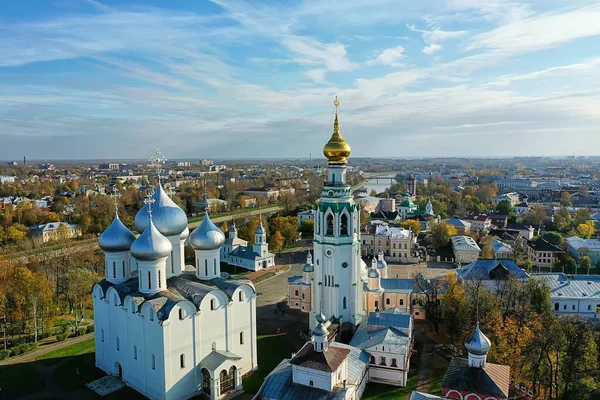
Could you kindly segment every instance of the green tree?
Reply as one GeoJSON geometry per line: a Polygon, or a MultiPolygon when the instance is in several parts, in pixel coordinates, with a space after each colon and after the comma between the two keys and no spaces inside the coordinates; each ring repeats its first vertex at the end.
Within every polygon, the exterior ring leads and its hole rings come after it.
{"type": "Polygon", "coordinates": [[[496,207],[496,211],[500,214],[509,216],[513,214],[514,213],[514,209],[511,203],[508,199],[506,199],[499,202],[496,207]]]}
{"type": "Polygon", "coordinates": [[[543,207],[538,203],[533,209],[533,210],[528,213],[523,220],[524,223],[530,224],[538,226],[542,225],[546,222],[548,217],[546,212],[543,207]]]}
{"type": "Polygon", "coordinates": [[[556,229],[561,232],[565,232],[569,230],[571,226],[571,215],[569,211],[563,206],[555,213],[554,218],[554,222],[556,229]]]}
{"type": "Polygon", "coordinates": [[[585,208],[578,208],[575,213],[573,221],[575,226],[586,223],[586,222],[590,221],[591,217],[591,214],[589,209],[584,207],[585,208]]]}
{"type": "Polygon", "coordinates": [[[312,237],[314,233],[314,221],[307,219],[306,219],[302,221],[302,222],[299,229],[302,234],[302,238],[312,237]]]}
{"type": "Polygon", "coordinates": [[[73,313],[75,332],[78,332],[79,325],[84,316],[85,307],[91,302],[90,289],[94,283],[100,280],[99,275],[95,274],[92,270],[84,268],[74,268],[67,272],[65,278],[65,292],[71,309],[73,313]]]}
{"type": "Polygon", "coordinates": [[[590,269],[592,265],[591,258],[588,256],[582,256],[580,262],[580,268],[586,270],[586,273],[589,273],[589,269],[590,269]]]}
{"type": "Polygon", "coordinates": [[[563,243],[563,236],[556,232],[549,232],[545,234],[540,237],[542,238],[548,242],[557,246],[561,246],[563,243]]]}

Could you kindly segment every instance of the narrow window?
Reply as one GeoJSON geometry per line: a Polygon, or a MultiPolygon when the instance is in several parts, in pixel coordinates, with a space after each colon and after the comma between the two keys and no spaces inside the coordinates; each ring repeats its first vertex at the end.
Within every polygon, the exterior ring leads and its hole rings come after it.
{"type": "Polygon", "coordinates": [[[119,337],[116,337],[116,350],[119,351],[120,349],[120,344],[119,337]]]}
{"type": "Polygon", "coordinates": [[[244,339],[243,332],[240,332],[240,344],[243,345],[244,343],[244,339]]]}
{"type": "Polygon", "coordinates": [[[314,386],[313,380],[310,380],[309,382],[309,386],[312,386],[310,387],[314,386]]]}
{"type": "Polygon", "coordinates": [[[151,367],[154,371],[156,368],[156,358],[154,354],[152,354],[151,359],[151,367]]]}
{"type": "Polygon", "coordinates": [[[334,276],[332,274],[331,279],[332,283],[330,284],[333,286],[335,286],[334,280],[334,276]]]}
{"type": "MultiPolygon", "coordinates": [[[[171,272],[174,273],[174,264],[173,251],[171,251],[171,257],[170,255],[171,265],[171,272]]],[[[160,284],[159,285],[160,287],[160,284]]]]}
{"type": "Polygon", "coordinates": [[[397,360],[394,358],[392,358],[391,363],[391,367],[393,367],[397,368],[397,360]]]}
{"type": "Polygon", "coordinates": [[[158,274],[158,288],[160,289],[162,285],[161,280],[161,272],[159,269],[158,274]]]}
{"type": "Polygon", "coordinates": [[[133,347],[133,356],[134,360],[137,360],[138,356],[137,347],[135,344],[133,347]]]}
{"type": "Polygon", "coordinates": [[[404,300],[402,299],[400,299],[400,304],[401,306],[404,305],[404,300]]]}
{"type": "Polygon", "coordinates": [[[179,310],[179,319],[182,320],[183,320],[185,316],[184,313],[184,311],[181,307],[179,310]]]}
{"type": "Polygon", "coordinates": [[[340,220],[340,235],[348,235],[348,218],[346,214],[342,214],[340,220]]]}
{"type": "Polygon", "coordinates": [[[243,292],[240,291],[239,294],[239,300],[240,302],[243,301],[243,292]]]}
{"type": "Polygon", "coordinates": [[[213,259],[213,274],[215,275],[217,274],[216,263],[216,259],[213,259]]]}
{"type": "Polygon", "coordinates": [[[380,364],[378,365],[385,366],[386,366],[386,358],[384,357],[380,357],[380,364]]]}
{"type": "Polygon", "coordinates": [[[377,299],[374,303],[376,304],[374,304],[376,309],[378,308],[378,302],[377,299]]]}
{"type": "Polygon", "coordinates": [[[125,267],[125,261],[122,261],[122,272],[124,278],[126,276],[125,267]]]}
{"type": "Polygon", "coordinates": [[[180,368],[185,368],[185,354],[181,354],[180,357],[180,368]]]}
{"type": "Polygon", "coordinates": [[[327,219],[327,234],[329,235],[333,235],[333,220],[334,218],[332,214],[328,214],[327,219]]]}
{"type": "Polygon", "coordinates": [[[374,356],[370,356],[370,364],[376,364],[376,360],[374,356]]]}
{"type": "Polygon", "coordinates": [[[588,305],[588,310],[591,310],[591,305],[588,305]]]}
{"type": "Polygon", "coordinates": [[[154,321],[154,314],[153,310],[150,310],[150,321],[154,321]]]}
{"type": "Polygon", "coordinates": [[[295,296],[298,296],[299,295],[299,291],[297,290],[295,290],[295,296]]]}
{"type": "Polygon", "coordinates": [[[386,305],[390,305],[390,298],[386,298],[386,305]]]}
{"type": "Polygon", "coordinates": [[[343,297],[343,309],[347,309],[346,297],[343,297]]]}
{"type": "Polygon", "coordinates": [[[152,288],[151,279],[151,273],[152,272],[148,271],[148,289],[150,290],[152,288]]]}
{"type": "Polygon", "coordinates": [[[216,306],[215,308],[215,301],[216,300],[212,299],[210,301],[210,306],[211,310],[215,310],[216,306]]]}
{"type": "Polygon", "coordinates": [[[104,330],[105,329],[101,328],[101,342],[104,342],[104,330]]]}
{"type": "Polygon", "coordinates": [[[116,263],[117,262],[113,261],[113,278],[116,278],[116,263]]]}
{"type": "Polygon", "coordinates": [[[118,306],[118,299],[117,294],[114,294],[113,297],[113,302],[115,306],[118,306]]]}

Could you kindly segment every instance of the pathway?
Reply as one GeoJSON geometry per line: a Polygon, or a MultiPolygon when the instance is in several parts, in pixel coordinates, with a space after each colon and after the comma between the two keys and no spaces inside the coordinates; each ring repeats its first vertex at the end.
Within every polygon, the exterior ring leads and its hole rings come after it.
{"type": "Polygon", "coordinates": [[[75,338],[65,340],[65,341],[47,345],[42,348],[36,350],[19,356],[13,357],[0,361],[0,365],[6,365],[17,364],[35,361],[35,360],[42,355],[55,350],[70,346],[83,341],[90,339],[94,337],[94,332],[85,334],[75,338]]]}

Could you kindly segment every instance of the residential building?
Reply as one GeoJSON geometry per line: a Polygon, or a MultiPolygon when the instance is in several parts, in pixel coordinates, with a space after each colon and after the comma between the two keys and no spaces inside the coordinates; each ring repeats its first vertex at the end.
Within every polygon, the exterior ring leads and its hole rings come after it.
{"type": "Polygon", "coordinates": [[[508,200],[510,202],[511,206],[514,206],[520,202],[520,197],[518,193],[514,192],[509,192],[511,193],[506,193],[501,195],[495,196],[492,198],[492,202],[495,206],[496,205],[502,201],[504,200],[508,200]]]}
{"type": "Polygon", "coordinates": [[[82,232],[80,227],[78,224],[74,224],[63,222],[52,222],[44,224],[29,226],[29,236],[35,241],[39,241],[45,243],[51,241],[73,239],[81,236],[82,232]]]}
{"type": "Polygon", "coordinates": [[[530,209],[530,207],[528,203],[526,202],[520,202],[514,206],[514,210],[517,215],[523,214],[523,215],[528,213],[530,209]]]}
{"type": "Polygon", "coordinates": [[[453,218],[443,221],[447,224],[452,226],[456,228],[458,234],[462,235],[466,235],[470,234],[471,230],[471,223],[467,221],[461,219],[455,218],[453,218]]]}
{"type": "Polygon", "coordinates": [[[98,243],[104,253],[106,277],[92,287],[94,311],[96,366],[109,374],[114,375],[148,398],[161,400],[184,399],[201,396],[214,400],[235,394],[242,390],[242,375],[257,368],[256,335],[256,293],[253,285],[248,279],[230,279],[220,277],[219,251],[225,237],[206,214],[201,224],[189,235],[186,214],[173,202],[160,185],[135,218],[136,231],[143,232],[137,239],[119,219],[117,213],[110,227],[100,236],[98,243]],[[184,243],[188,240],[195,253],[194,265],[184,266],[184,243]]]}
{"type": "Polygon", "coordinates": [[[289,194],[293,195],[295,193],[295,189],[291,187],[286,188],[282,187],[266,187],[264,188],[251,188],[244,191],[244,195],[256,198],[263,198],[269,201],[276,201],[281,195],[285,194],[289,194]]]}
{"type": "Polygon", "coordinates": [[[508,217],[507,215],[499,214],[490,214],[489,216],[491,219],[491,224],[499,228],[503,228],[507,226],[508,222],[508,217]]]}
{"type": "Polygon", "coordinates": [[[499,259],[514,259],[514,251],[511,245],[503,242],[499,240],[493,240],[490,244],[493,250],[494,254],[494,258],[499,259]]]}
{"type": "Polygon", "coordinates": [[[553,263],[557,256],[564,253],[564,252],[561,248],[550,243],[542,238],[538,238],[538,240],[529,243],[527,248],[528,250],[528,257],[532,262],[534,266],[538,268],[538,272],[542,268],[546,268],[551,271],[553,263]]]}
{"type": "Polygon", "coordinates": [[[481,249],[480,248],[472,237],[463,235],[458,235],[451,238],[452,247],[454,255],[455,262],[461,264],[466,263],[470,263],[477,260],[479,257],[481,249]]]}
{"type": "Polygon", "coordinates": [[[492,223],[492,219],[486,214],[481,214],[475,215],[464,217],[463,220],[471,224],[471,232],[475,232],[486,233],[490,230],[492,223]]]}
{"type": "Polygon", "coordinates": [[[0,176],[0,184],[10,183],[14,183],[16,177],[12,176],[0,176]]]}
{"type": "Polygon", "coordinates": [[[532,274],[533,277],[544,281],[550,290],[550,296],[554,311],[556,315],[578,315],[584,317],[596,319],[600,317],[600,276],[596,275],[571,275],[546,273],[544,274],[532,274]]]}
{"type": "Polygon", "coordinates": [[[203,166],[212,166],[214,164],[213,160],[208,159],[204,159],[200,161],[200,164],[203,166]]]}
{"type": "Polygon", "coordinates": [[[533,226],[524,224],[514,223],[507,226],[506,229],[510,231],[517,231],[521,237],[522,237],[526,240],[530,240],[534,237],[535,233],[535,229],[533,226]]]}
{"type": "Polygon", "coordinates": [[[567,252],[578,262],[580,262],[583,256],[589,256],[594,266],[600,258],[600,241],[596,239],[584,239],[574,236],[566,239],[566,244],[567,252]]]}
{"type": "Polygon", "coordinates": [[[196,212],[202,212],[207,210],[212,213],[218,213],[216,212],[227,210],[228,205],[227,201],[215,198],[208,198],[199,201],[195,203],[194,208],[196,212]]]}
{"type": "Polygon", "coordinates": [[[314,222],[315,218],[315,212],[314,208],[309,210],[303,211],[298,213],[298,224],[301,225],[303,221],[307,220],[312,221],[314,222]]]}
{"type": "Polygon", "coordinates": [[[103,170],[118,171],[120,170],[120,164],[118,163],[103,163],[99,165],[99,169],[103,170]]]}
{"type": "Polygon", "coordinates": [[[391,226],[384,222],[375,220],[369,222],[361,231],[362,244],[361,249],[361,255],[364,257],[372,257],[381,251],[388,261],[409,263],[410,262],[418,262],[414,254],[413,255],[417,239],[417,235],[404,228],[391,226]]]}

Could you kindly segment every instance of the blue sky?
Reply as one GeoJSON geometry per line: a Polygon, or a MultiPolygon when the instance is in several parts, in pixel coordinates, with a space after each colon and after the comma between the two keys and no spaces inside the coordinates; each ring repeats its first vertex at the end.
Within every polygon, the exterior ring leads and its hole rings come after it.
{"type": "Polygon", "coordinates": [[[334,95],[339,96],[343,133],[357,157],[521,156],[526,155],[600,155],[600,4],[596,1],[440,0],[250,1],[232,0],[128,1],[106,0],[28,0],[6,2],[0,10],[0,159],[39,158],[147,158],[158,146],[168,158],[237,158],[318,156],[332,129],[334,95]]]}

